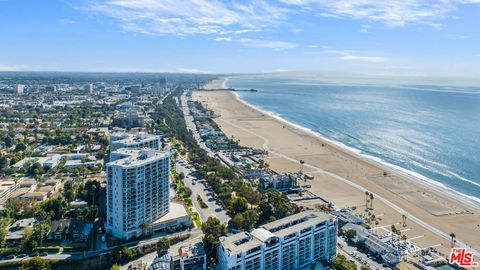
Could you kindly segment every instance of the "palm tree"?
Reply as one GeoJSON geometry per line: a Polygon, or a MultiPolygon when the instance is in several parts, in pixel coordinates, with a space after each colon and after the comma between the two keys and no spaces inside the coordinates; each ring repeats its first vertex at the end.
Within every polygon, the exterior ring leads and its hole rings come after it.
{"type": "Polygon", "coordinates": [[[379,221],[377,220],[375,220],[375,234],[377,234],[376,231],[377,233],[377,228],[379,224],[379,221]]]}
{"type": "Polygon", "coordinates": [[[370,196],[370,208],[373,209],[373,201],[374,197],[373,193],[370,193],[369,198],[370,196]]]}
{"type": "Polygon", "coordinates": [[[403,227],[406,227],[407,226],[406,223],[407,216],[404,214],[402,214],[402,223],[403,227]]]}
{"type": "Polygon", "coordinates": [[[303,160],[298,161],[300,162],[300,173],[304,172],[303,171],[303,168],[305,161],[303,160]]]}
{"type": "Polygon", "coordinates": [[[451,237],[451,248],[453,248],[454,247],[456,235],[453,233],[452,232],[449,236],[451,237]]]}
{"type": "Polygon", "coordinates": [[[368,207],[369,193],[368,191],[365,191],[366,201],[366,210],[368,207]]]}

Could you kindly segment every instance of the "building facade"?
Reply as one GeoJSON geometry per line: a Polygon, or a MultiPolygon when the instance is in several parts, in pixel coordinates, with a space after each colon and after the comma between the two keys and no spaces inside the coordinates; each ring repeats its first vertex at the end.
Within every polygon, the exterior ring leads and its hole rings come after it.
{"type": "Polygon", "coordinates": [[[126,111],[117,111],[114,116],[112,120],[112,125],[127,128],[143,127],[144,126],[147,119],[147,118],[141,111],[133,110],[130,110],[126,111]]]}
{"type": "Polygon", "coordinates": [[[166,153],[161,153],[154,149],[120,149],[115,154],[119,159],[107,163],[107,218],[106,229],[116,237],[124,239],[128,239],[142,235],[151,223],[168,213],[169,209],[169,155],[166,153]]]}
{"type": "Polygon", "coordinates": [[[304,269],[308,268],[313,264],[322,260],[328,260],[336,254],[337,232],[337,221],[335,217],[321,212],[311,211],[303,212],[266,224],[259,228],[255,229],[249,233],[245,232],[240,233],[230,236],[220,238],[220,244],[218,254],[219,269],[226,270],[270,270],[279,269],[283,270],[304,269]]]}
{"type": "Polygon", "coordinates": [[[24,88],[25,86],[21,84],[17,84],[15,88],[15,93],[18,95],[23,95],[24,93],[24,88]]]}

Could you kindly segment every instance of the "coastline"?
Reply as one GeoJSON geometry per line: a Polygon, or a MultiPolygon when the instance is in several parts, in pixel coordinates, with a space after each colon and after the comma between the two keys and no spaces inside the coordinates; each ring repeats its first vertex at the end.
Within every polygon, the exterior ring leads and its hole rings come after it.
{"type": "MultiPolygon", "coordinates": [[[[271,154],[265,160],[277,171],[298,171],[298,160],[304,158],[307,172],[316,178],[311,183],[311,192],[321,197],[333,201],[338,207],[354,206],[359,209],[365,204],[364,190],[374,193],[376,197],[376,214],[383,216],[380,226],[397,223],[402,213],[409,215],[411,221],[417,223],[408,234],[414,237],[425,235],[419,242],[419,246],[433,246],[440,242],[442,251],[449,252],[448,233],[453,232],[457,235],[460,244],[464,242],[475,249],[480,248],[479,241],[480,235],[477,226],[480,214],[478,207],[475,203],[458,195],[448,193],[442,187],[426,181],[414,175],[361,154],[361,152],[335,141],[329,140],[318,133],[285,120],[277,115],[260,109],[240,99],[237,93],[228,91],[194,92],[194,99],[210,105],[208,106],[222,117],[214,119],[226,134],[240,139],[242,145],[258,148],[268,148],[271,154]],[[388,171],[388,178],[381,175],[380,171],[388,171]],[[458,224],[460,219],[463,224],[458,224]],[[325,144],[325,147],[318,146],[325,144]]],[[[218,85],[223,88],[226,80],[220,80],[224,83],[218,85]]],[[[304,202],[303,206],[314,207],[304,202]]]]}
{"type": "MultiPolygon", "coordinates": [[[[319,139],[339,148],[339,150],[347,152],[351,155],[356,155],[358,159],[362,159],[366,162],[373,163],[371,164],[382,168],[387,172],[399,174],[409,180],[414,184],[423,185],[426,187],[435,189],[435,190],[453,198],[474,208],[480,209],[480,198],[467,195],[457,191],[449,187],[444,184],[420,174],[401,167],[387,162],[378,157],[365,154],[360,150],[346,145],[344,143],[330,139],[318,132],[311,129],[289,121],[275,113],[270,111],[264,110],[240,98],[239,94],[236,92],[232,92],[238,102],[242,103],[246,106],[263,113],[285,124],[302,130],[319,139]]],[[[225,78],[222,88],[227,88],[226,83],[229,78],[225,78]]]]}

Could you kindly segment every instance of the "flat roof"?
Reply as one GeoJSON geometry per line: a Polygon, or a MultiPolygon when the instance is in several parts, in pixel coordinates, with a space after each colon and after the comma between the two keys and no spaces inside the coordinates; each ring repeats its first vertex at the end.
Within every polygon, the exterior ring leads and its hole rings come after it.
{"type": "Polygon", "coordinates": [[[182,218],[186,216],[189,216],[185,208],[182,204],[170,201],[169,204],[169,210],[167,214],[156,220],[150,224],[150,226],[154,226],[163,223],[182,218]]]}
{"type": "Polygon", "coordinates": [[[121,132],[118,132],[111,134],[111,138],[116,138],[118,139],[112,141],[111,144],[123,144],[127,145],[140,143],[144,142],[148,142],[154,140],[159,140],[161,137],[157,135],[154,135],[143,132],[139,132],[134,134],[130,133],[121,132]]]}
{"type": "Polygon", "coordinates": [[[156,160],[167,158],[169,155],[165,152],[161,152],[154,149],[147,148],[141,149],[127,149],[123,148],[113,152],[114,154],[118,154],[125,155],[126,157],[107,163],[107,166],[118,166],[124,168],[134,167],[140,165],[146,164],[156,160]]]}

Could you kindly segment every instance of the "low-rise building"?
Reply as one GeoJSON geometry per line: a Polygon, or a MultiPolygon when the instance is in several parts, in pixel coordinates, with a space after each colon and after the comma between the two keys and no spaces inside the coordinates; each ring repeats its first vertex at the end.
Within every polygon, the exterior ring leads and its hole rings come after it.
{"type": "Polygon", "coordinates": [[[62,220],[57,220],[53,221],[51,227],[50,231],[47,236],[48,239],[54,241],[59,241],[63,240],[66,236],[68,232],[68,228],[70,224],[71,220],[67,219],[60,219],[62,220]]]}
{"type": "Polygon", "coordinates": [[[331,212],[333,215],[337,216],[339,225],[341,227],[349,223],[359,225],[361,225],[365,223],[363,218],[356,215],[352,212],[347,209],[343,209],[331,212]]]}
{"type": "Polygon", "coordinates": [[[163,231],[169,229],[188,228],[191,224],[191,219],[184,206],[180,203],[169,201],[169,212],[165,215],[154,221],[149,225],[149,229],[154,232],[163,231]]]}
{"type": "Polygon", "coordinates": [[[24,219],[18,220],[8,227],[7,235],[6,235],[5,239],[7,246],[11,247],[16,246],[19,244],[24,235],[26,227],[27,228],[33,228],[34,223],[36,222],[36,218],[28,218],[24,219]]]}
{"type": "Polygon", "coordinates": [[[376,236],[370,233],[367,229],[362,226],[355,224],[349,223],[342,226],[342,231],[345,233],[351,230],[355,231],[355,236],[350,240],[354,243],[366,249],[367,252],[373,255],[382,260],[383,263],[393,267],[401,261],[401,256],[397,250],[391,246],[384,242],[376,236]]]}
{"type": "Polygon", "coordinates": [[[13,181],[7,180],[3,180],[5,181],[0,181],[0,204],[2,204],[6,202],[19,187],[19,183],[12,180],[13,181]]]}
{"type": "Polygon", "coordinates": [[[70,208],[72,209],[76,209],[83,208],[88,206],[88,203],[85,201],[79,199],[75,199],[77,200],[70,202],[70,208]]]}
{"type": "Polygon", "coordinates": [[[32,200],[39,202],[42,202],[48,198],[49,192],[41,191],[37,191],[39,192],[28,192],[18,197],[19,199],[27,201],[32,200]]]}
{"type": "Polygon", "coordinates": [[[309,268],[313,264],[322,260],[328,260],[336,254],[337,232],[337,222],[335,217],[321,212],[313,211],[306,211],[266,224],[250,232],[243,232],[229,236],[220,238],[220,244],[218,254],[219,269],[230,270],[248,270],[301,269],[309,268]]]}
{"type": "Polygon", "coordinates": [[[94,168],[97,163],[96,161],[90,161],[84,162],[81,160],[67,160],[64,165],[65,167],[66,168],[71,169],[75,169],[79,167],[80,166],[84,166],[87,168],[94,168]]]}
{"type": "Polygon", "coordinates": [[[96,138],[103,137],[107,138],[110,134],[108,127],[98,127],[96,128],[92,128],[87,131],[87,133],[90,137],[91,138],[96,138]]]}
{"type": "Polygon", "coordinates": [[[178,254],[171,257],[171,265],[170,269],[175,270],[206,270],[206,254],[203,246],[201,242],[188,246],[183,246],[178,249],[178,254]]]}
{"type": "Polygon", "coordinates": [[[28,166],[35,163],[39,163],[40,165],[46,169],[51,169],[56,167],[60,162],[60,155],[51,155],[53,156],[41,157],[27,157],[14,164],[12,167],[13,168],[17,170],[21,169],[26,166],[28,166]]]}
{"type": "Polygon", "coordinates": [[[66,240],[72,243],[82,243],[87,241],[92,231],[93,227],[93,223],[86,223],[82,220],[60,219],[62,220],[57,220],[52,222],[51,229],[47,236],[48,239],[52,241],[59,241],[66,240]]]}
{"type": "Polygon", "coordinates": [[[286,173],[282,174],[269,174],[264,176],[260,178],[260,182],[262,185],[264,189],[273,188],[274,188],[281,191],[289,189],[295,186],[296,182],[295,178],[293,175],[286,173]]]}

